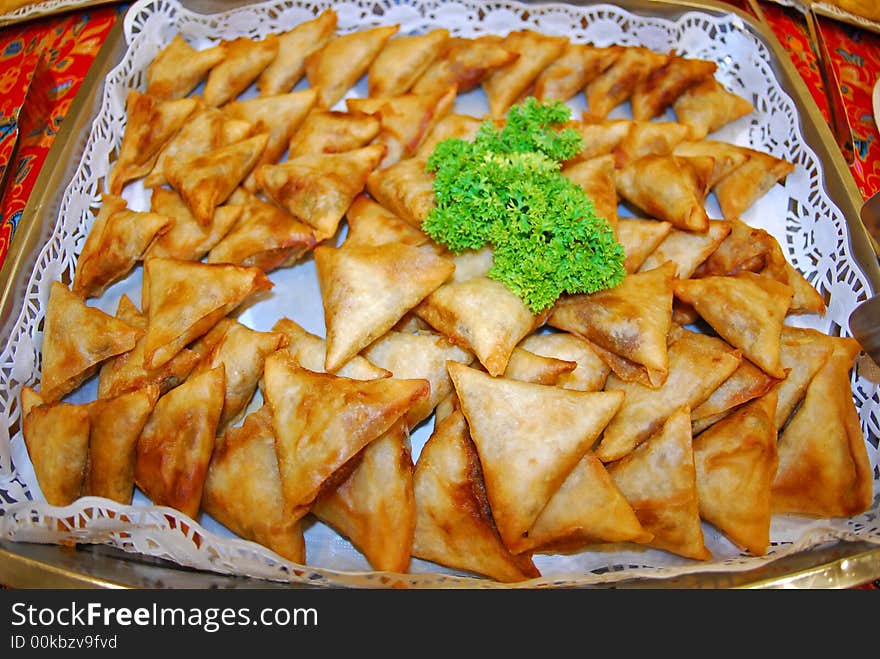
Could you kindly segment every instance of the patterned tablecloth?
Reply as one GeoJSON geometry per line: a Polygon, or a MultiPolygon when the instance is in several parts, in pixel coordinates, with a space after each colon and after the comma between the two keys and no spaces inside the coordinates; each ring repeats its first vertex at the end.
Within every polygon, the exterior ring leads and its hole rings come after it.
{"type": "MultiPolygon", "coordinates": [[[[114,23],[121,18],[128,5],[118,4],[60,14],[0,28],[0,181],[6,181],[0,188],[0,264],[5,257],[27,201],[56,134],[91,64],[114,23]]],[[[850,169],[856,183],[865,199],[880,189],[880,138],[871,107],[872,89],[880,73],[880,34],[826,18],[820,18],[820,26],[829,48],[854,136],[856,158],[850,169]]],[[[762,3],[768,21],[810,89],[819,108],[827,118],[828,108],[815,56],[810,47],[804,18],[797,10],[770,3],[762,3]]],[[[747,4],[741,0],[730,0],[731,4],[747,12],[747,4]]]]}

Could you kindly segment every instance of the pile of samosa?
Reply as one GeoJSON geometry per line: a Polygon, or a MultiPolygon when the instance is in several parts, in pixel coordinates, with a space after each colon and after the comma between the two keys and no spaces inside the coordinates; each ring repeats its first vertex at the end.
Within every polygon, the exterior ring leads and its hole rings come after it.
{"type": "Polygon", "coordinates": [[[826,298],[789,262],[776,238],[743,222],[739,216],[795,169],[793,164],[764,152],[710,139],[713,131],[752,112],[752,104],[714,79],[716,64],[636,47],[599,47],[523,30],[503,36],[455,37],[444,29],[402,36],[395,25],[342,33],[330,9],[285,33],[225,40],[198,51],[177,34],[145,71],[143,91],[129,91],[123,137],[70,284],[54,281],[46,304],[40,380],[21,390],[23,435],[45,500],[62,507],[87,494],[130,504],[136,486],[153,502],[197,518],[205,512],[234,532],[300,564],[307,564],[303,531],[316,517],[348,538],[376,570],[407,572],[413,557],[509,583],[539,576],[533,554],[582,551],[608,542],[657,548],[689,559],[708,560],[703,524],[712,525],[745,553],[765,554],[775,513],[848,518],[871,506],[872,476],[848,375],[860,348],[855,341],[786,323],[794,314],[825,314],[826,298]],[[430,240],[419,228],[435,202],[425,160],[439,140],[473,137],[483,119],[502,120],[510,105],[527,96],[565,101],[584,93],[588,111],[568,124],[581,132],[586,148],[561,171],[584,188],[625,249],[627,275],[620,286],[590,295],[565,296],[544,313],[534,314],[505,286],[488,277],[492,249],[453,255],[430,240]],[[262,332],[239,322],[236,310],[273,294],[270,272],[314,259],[327,335],[315,336],[296,322],[297,308],[262,332]],[[140,302],[123,295],[113,317],[87,302],[141,272],[140,302]],[[475,118],[454,112],[457,95],[479,88],[487,96],[489,115],[475,118]],[[132,183],[151,190],[149,210],[129,209],[122,193],[132,183]],[[409,435],[419,424],[432,424],[430,437],[414,458],[409,435]],[[65,398],[96,377],[97,398],[82,404],[65,398]],[[723,218],[709,218],[704,201],[715,193],[723,218]],[[609,111],[629,102],[633,118],[608,119],[609,111]],[[368,97],[348,93],[366,75],[368,97]]]}

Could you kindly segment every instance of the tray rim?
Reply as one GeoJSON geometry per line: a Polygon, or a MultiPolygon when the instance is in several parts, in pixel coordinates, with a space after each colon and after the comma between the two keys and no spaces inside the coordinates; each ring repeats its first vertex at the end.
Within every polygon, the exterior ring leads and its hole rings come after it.
{"type": "MultiPolygon", "coordinates": [[[[124,15],[118,17],[87,75],[50,150],[0,272],[0,338],[7,335],[21,301],[21,293],[47,229],[53,225],[63,193],[82,154],[89,127],[97,114],[105,76],[120,60],[127,47],[124,36],[124,15]]],[[[188,574],[188,588],[233,587],[255,588],[255,583],[291,588],[306,587],[299,584],[279,584],[246,577],[234,577],[195,570],[143,556],[125,554],[100,545],[85,545],[75,548],[0,540],[0,582],[18,588],[86,587],[91,588],[157,588],[164,582],[156,574],[188,574]]],[[[781,86],[798,106],[805,141],[814,149],[823,164],[826,192],[845,216],[854,259],[869,280],[874,293],[880,292],[880,267],[867,232],[858,215],[863,199],[823,116],[785,50],[772,31],[733,6],[714,0],[614,0],[607,4],[615,4],[633,13],[675,15],[688,11],[737,15],[773,55],[771,63],[781,86]]],[[[841,540],[820,551],[814,549],[778,559],[755,570],[699,573],[676,578],[640,578],[597,587],[740,588],[846,588],[880,578],[880,546],[871,543],[841,540]]],[[[606,3],[573,0],[567,2],[528,0],[524,4],[581,6],[606,3]]],[[[189,10],[202,11],[212,5],[201,0],[180,0],[189,10]]],[[[223,12],[254,3],[240,0],[223,4],[223,12]]]]}

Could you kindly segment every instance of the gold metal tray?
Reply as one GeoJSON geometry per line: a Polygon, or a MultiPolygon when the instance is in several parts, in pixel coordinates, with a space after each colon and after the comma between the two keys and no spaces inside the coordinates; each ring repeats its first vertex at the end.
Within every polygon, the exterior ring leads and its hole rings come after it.
{"type": "MultiPolygon", "coordinates": [[[[11,542],[0,539],[0,583],[16,588],[296,588],[305,587],[193,570],[157,559],[142,557],[101,545],[60,546],[11,542]]],[[[44,164],[0,273],[0,342],[5,343],[23,299],[25,285],[58,214],[62,194],[81,157],[91,124],[97,114],[104,77],[126,52],[121,19],[111,31],[81,87],[44,164]]],[[[781,86],[798,105],[804,139],[823,162],[826,191],[846,218],[853,255],[870,281],[874,292],[880,291],[880,268],[866,230],[858,218],[862,197],[824,119],[810,93],[774,34],[744,13],[714,0],[630,0],[617,3],[633,13],[673,18],[687,11],[701,11],[711,14],[736,14],[773,55],[774,72],[781,86]]],[[[849,588],[880,578],[880,546],[865,542],[835,542],[746,571],[699,573],[672,579],[635,579],[614,583],[613,588],[849,588]]],[[[211,2],[191,0],[183,3],[195,11],[210,13],[211,2]]],[[[224,11],[247,2],[224,3],[224,11]]]]}

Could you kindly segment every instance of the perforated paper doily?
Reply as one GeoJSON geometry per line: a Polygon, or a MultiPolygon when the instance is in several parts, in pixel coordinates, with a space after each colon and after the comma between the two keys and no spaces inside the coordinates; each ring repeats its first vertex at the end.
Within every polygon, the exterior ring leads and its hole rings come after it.
{"type": "MultiPolygon", "coordinates": [[[[342,32],[386,24],[400,24],[399,34],[416,33],[443,26],[455,35],[470,36],[528,28],[598,45],[636,45],[716,61],[718,80],[753,102],[756,111],[710,136],[771,153],[795,163],[796,170],[741,217],[775,235],[791,260],[819,290],[830,294],[825,317],[801,317],[795,322],[833,334],[846,334],[849,312],[870,294],[870,284],[850,252],[845,219],[823,189],[822,165],[802,136],[797,106],[774,79],[771,54],[735,16],[690,12],[675,20],[637,16],[618,6],[523,5],[513,2],[421,2],[416,0],[332,2],[270,2],[211,16],[194,15],[172,0],[142,0],[133,4],[124,21],[128,52],[106,78],[99,114],[92,127],[79,165],[65,192],[55,227],[37,259],[24,302],[0,359],[0,531],[7,540],[52,543],[102,543],[199,569],[288,582],[366,587],[397,583],[414,587],[493,587],[495,582],[462,574],[414,558],[409,575],[371,573],[368,562],[347,541],[319,522],[305,530],[308,566],[294,565],[257,544],[237,538],[207,516],[196,523],[172,509],[155,507],[138,492],[130,507],[88,496],[63,509],[46,505],[37,485],[20,432],[10,435],[19,422],[21,386],[38,384],[42,319],[51,281],[70,275],[100,201],[100,193],[124,129],[125,96],[130,88],[143,89],[145,67],[178,31],[198,49],[224,38],[257,37],[286,30],[333,5],[342,32]]],[[[714,561],[692,561],[657,550],[633,546],[534,557],[543,577],[520,584],[532,587],[602,584],[635,577],[671,577],[688,573],[752,569],[767,561],[841,538],[880,543],[878,386],[854,369],[852,387],[874,475],[874,504],[869,512],[848,520],[807,520],[791,516],[774,516],[771,532],[772,545],[766,557],[744,556],[708,524],[703,527],[714,561]]],[[[323,335],[323,316],[313,263],[309,257],[296,266],[271,273],[274,295],[248,309],[238,320],[255,329],[267,331],[280,316],[290,316],[308,330],[323,335]]],[[[112,315],[123,293],[139,304],[141,269],[111,288],[95,304],[112,315]]],[[[487,109],[482,91],[460,95],[455,111],[482,115],[487,109]]],[[[123,192],[132,209],[148,210],[150,197],[136,183],[123,192]]],[[[414,459],[430,433],[430,422],[415,430],[412,437],[414,459]]],[[[83,403],[95,397],[96,385],[89,382],[67,400],[83,403]]],[[[706,201],[710,217],[721,217],[712,195],[706,201]]],[[[576,118],[584,107],[581,97],[569,102],[576,118]]],[[[630,117],[628,106],[619,107],[610,117],[630,117]]],[[[348,96],[366,95],[363,79],[348,96]]]]}

